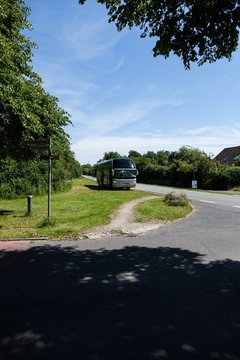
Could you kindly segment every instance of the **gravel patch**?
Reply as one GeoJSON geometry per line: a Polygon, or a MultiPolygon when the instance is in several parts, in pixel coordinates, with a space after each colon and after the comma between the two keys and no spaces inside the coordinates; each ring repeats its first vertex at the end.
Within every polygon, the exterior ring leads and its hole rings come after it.
{"type": "Polygon", "coordinates": [[[123,205],[112,217],[110,224],[105,226],[96,227],[90,232],[82,233],[79,239],[89,238],[87,239],[98,239],[107,236],[117,235],[121,235],[136,236],[147,231],[154,230],[164,225],[164,222],[160,220],[156,220],[148,222],[140,223],[133,222],[134,218],[134,207],[140,203],[145,201],[155,199],[159,196],[148,196],[140,199],[136,199],[123,205]]]}

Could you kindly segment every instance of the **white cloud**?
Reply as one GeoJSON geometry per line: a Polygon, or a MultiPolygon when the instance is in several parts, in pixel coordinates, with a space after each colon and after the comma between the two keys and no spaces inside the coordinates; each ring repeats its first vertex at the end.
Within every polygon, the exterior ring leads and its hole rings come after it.
{"type": "Polygon", "coordinates": [[[218,128],[219,132],[217,135],[214,130],[214,129],[206,136],[199,134],[194,136],[186,133],[180,130],[175,133],[159,133],[152,137],[144,136],[131,136],[127,137],[115,136],[112,137],[108,136],[97,136],[87,137],[76,142],[72,145],[72,149],[75,153],[77,158],[80,163],[89,163],[93,164],[101,158],[105,152],[112,151],[116,151],[127,156],[129,150],[136,150],[143,154],[149,150],[156,151],[163,150],[167,150],[171,151],[178,150],[181,146],[188,145],[199,148],[207,153],[216,155],[218,153],[225,147],[227,147],[239,145],[240,139],[239,130],[235,128],[229,127],[226,133],[226,127],[221,128],[218,128]]]}
{"type": "Polygon", "coordinates": [[[120,106],[110,109],[103,109],[98,112],[94,111],[94,113],[86,113],[82,121],[83,123],[87,124],[87,132],[101,134],[103,135],[113,130],[119,129],[127,125],[137,122],[141,120],[146,121],[145,117],[150,114],[152,110],[168,105],[169,106],[179,106],[183,103],[181,101],[169,99],[149,100],[140,99],[127,105],[120,106]]]}
{"type": "Polygon", "coordinates": [[[108,88],[104,88],[104,91],[99,85],[99,89],[100,94],[97,96],[89,98],[89,103],[91,104],[87,107],[89,111],[93,111],[96,112],[98,107],[102,104],[107,102],[109,105],[110,100],[116,98],[121,95],[124,91],[124,87],[123,86],[119,84],[114,84],[116,85],[111,86],[108,88]]]}
{"type": "Polygon", "coordinates": [[[121,70],[120,69],[124,63],[124,59],[125,58],[121,57],[115,66],[106,73],[109,74],[119,71],[117,70],[121,70]]]}
{"type": "Polygon", "coordinates": [[[200,127],[198,128],[190,129],[186,131],[188,134],[193,135],[197,135],[209,132],[210,131],[215,130],[215,128],[213,127],[200,127]]]}
{"type": "Polygon", "coordinates": [[[94,59],[98,57],[107,56],[108,50],[115,46],[122,36],[115,31],[111,31],[111,27],[109,27],[109,24],[101,20],[93,22],[82,22],[76,26],[76,24],[65,29],[64,34],[65,40],[72,53],[80,60],[89,60],[94,59]]]}
{"type": "Polygon", "coordinates": [[[231,126],[209,126],[189,129],[185,131],[184,132],[190,135],[196,136],[200,135],[204,135],[204,137],[214,136],[215,137],[219,137],[221,138],[225,136],[227,138],[235,138],[240,140],[240,124],[236,123],[231,126]]]}

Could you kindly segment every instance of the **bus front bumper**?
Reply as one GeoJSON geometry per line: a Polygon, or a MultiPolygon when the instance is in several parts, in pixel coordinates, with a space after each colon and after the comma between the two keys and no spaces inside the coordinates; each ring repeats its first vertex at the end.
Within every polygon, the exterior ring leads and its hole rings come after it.
{"type": "Polygon", "coordinates": [[[114,179],[112,183],[112,187],[115,188],[128,188],[135,187],[136,185],[136,179],[114,179]]]}

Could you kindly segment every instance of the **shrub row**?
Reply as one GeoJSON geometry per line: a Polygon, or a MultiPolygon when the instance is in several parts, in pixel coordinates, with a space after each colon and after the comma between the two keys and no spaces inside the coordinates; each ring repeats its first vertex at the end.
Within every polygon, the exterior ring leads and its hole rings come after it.
{"type": "MultiPolygon", "coordinates": [[[[36,160],[22,161],[18,161],[11,159],[7,159],[0,161],[0,197],[11,199],[9,198],[23,197],[30,194],[33,195],[41,195],[46,193],[48,189],[48,162],[36,160]]],[[[52,191],[63,191],[71,188],[71,180],[63,163],[59,161],[54,161],[52,167],[52,191]]]]}

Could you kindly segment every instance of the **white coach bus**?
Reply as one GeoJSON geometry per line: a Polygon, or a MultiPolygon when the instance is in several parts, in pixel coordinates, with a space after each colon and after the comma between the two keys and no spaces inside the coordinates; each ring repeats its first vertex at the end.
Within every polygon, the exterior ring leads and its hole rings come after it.
{"type": "Polygon", "coordinates": [[[101,161],[96,164],[96,174],[98,185],[101,187],[118,188],[122,188],[129,189],[136,186],[136,181],[137,171],[136,166],[133,160],[128,158],[113,158],[113,159],[101,161]]]}

